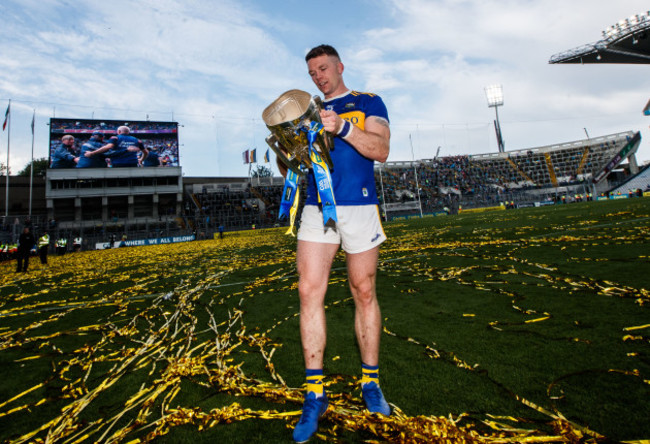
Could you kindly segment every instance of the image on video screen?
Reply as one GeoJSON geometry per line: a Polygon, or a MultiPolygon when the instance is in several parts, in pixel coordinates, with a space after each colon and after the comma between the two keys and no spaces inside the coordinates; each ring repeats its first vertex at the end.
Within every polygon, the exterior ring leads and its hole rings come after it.
{"type": "Polygon", "coordinates": [[[70,168],[111,168],[132,167],[139,168],[162,167],[179,167],[178,136],[178,122],[95,120],[52,118],[50,122],[50,138],[49,167],[53,169],[70,168]]]}

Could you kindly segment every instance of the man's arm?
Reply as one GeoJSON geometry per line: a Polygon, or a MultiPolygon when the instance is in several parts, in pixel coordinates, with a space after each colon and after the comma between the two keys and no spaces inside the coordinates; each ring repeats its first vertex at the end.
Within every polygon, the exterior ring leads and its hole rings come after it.
{"type": "MultiPolygon", "coordinates": [[[[286,178],[287,176],[288,171],[288,167],[281,161],[279,156],[276,156],[276,163],[278,167],[279,171],[282,176],[286,178]]],[[[282,145],[278,143],[278,145],[281,151],[287,156],[287,151],[282,145]]]]}
{"type": "Polygon", "coordinates": [[[288,171],[288,169],[284,163],[277,157],[276,158],[276,163],[278,167],[279,171],[282,176],[286,178],[288,171]]]}
{"type": "Polygon", "coordinates": [[[78,156],[74,156],[72,153],[68,153],[68,156],[66,156],[67,160],[72,161],[76,164],[77,163],[78,163],[79,158],[78,156]]]}
{"type": "MultiPolygon", "coordinates": [[[[373,116],[369,116],[365,121],[365,129],[363,130],[355,126],[350,131],[348,136],[345,140],[357,150],[363,156],[370,159],[381,162],[385,162],[388,158],[390,147],[390,130],[387,120],[373,116]]],[[[335,135],[340,132],[345,122],[341,117],[333,111],[327,110],[321,111],[321,119],[325,130],[335,135]]]]}
{"type": "Polygon", "coordinates": [[[74,159],[74,155],[68,151],[68,149],[63,146],[59,146],[55,151],[52,157],[52,160],[66,160],[70,161],[74,159]]]}
{"type": "Polygon", "coordinates": [[[90,157],[97,154],[102,154],[108,151],[116,146],[112,143],[108,143],[94,151],[88,151],[84,154],[86,158],[87,157],[90,157]]]}

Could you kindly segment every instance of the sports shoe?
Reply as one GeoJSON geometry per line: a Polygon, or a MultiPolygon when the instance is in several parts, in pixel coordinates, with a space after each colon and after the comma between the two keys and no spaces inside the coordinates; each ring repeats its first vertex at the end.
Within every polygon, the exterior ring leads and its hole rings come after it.
{"type": "Polygon", "coordinates": [[[308,392],[305,397],[301,416],[293,432],[293,438],[295,442],[300,443],[307,442],[316,431],[318,427],[318,421],[323,415],[327,409],[328,405],[327,395],[316,397],[315,392],[308,392]]]}
{"type": "Polygon", "coordinates": [[[362,396],[368,410],[372,413],[379,413],[388,416],[391,414],[391,410],[383,395],[381,388],[374,382],[369,382],[362,385],[362,396]]]}

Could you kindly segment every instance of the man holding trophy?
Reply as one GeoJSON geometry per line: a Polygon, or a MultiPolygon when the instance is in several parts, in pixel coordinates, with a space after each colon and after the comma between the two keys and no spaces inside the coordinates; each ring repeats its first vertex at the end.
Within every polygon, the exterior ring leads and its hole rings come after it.
{"type": "MultiPolygon", "coordinates": [[[[309,160],[304,161],[310,168],[307,174],[307,196],[298,233],[297,266],[299,277],[300,329],[306,372],[307,389],[301,417],[294,430],[293,437],[296,442],[305,442],[316,432],[319,418],[327,411],[328,401],[323,386],[323,360],[326,343],[326,320],[324,302],[332,263],[340,245],[345,250],[349,284],[355,304],[355,330],[362,360],[361,385],[363,399],[369,412],[390,415],[391,410],[379,386],[378,373],[381,318],[375,287],[379,246],[386,238],[381,223],[374,179],[374,161],[385,162],[389,153],[390,128],[386,108],[380,96],[348,90],[342,78],[344,67],[336,50],[328,45],[321,45],[312,49],[306,56],[309,74],[324,97],[319,123],[311,123],[311,128],[321,129],[333,136],[333,146],[328,147],[327,138],[309,144],[313,165],[309,165],[309,160]],[[329,167],[329,171],[321,172],[320,166],[329,167]],[[320,162],[322,156],[326,161],[320,162]]],[[[300,160],[300,154],[287,154],[290,138],[281,135],[277,147],[267,140],[278,156],[280,171],[288,178],[297,170],[291,161],[300,160]]],[[[265,110],[264,120],[272,131],[273,114],[285,114],[272,106],[265,110]]]]}

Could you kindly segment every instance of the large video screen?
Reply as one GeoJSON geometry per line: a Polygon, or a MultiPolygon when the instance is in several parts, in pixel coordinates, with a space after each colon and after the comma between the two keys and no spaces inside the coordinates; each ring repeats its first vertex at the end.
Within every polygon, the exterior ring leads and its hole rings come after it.
{"type": "Polygon", "coordinates": [[[178,134],[178,122],[172,122],[99,120],[93,119],[51,118],[50,123],[50,138],[49,167],[54,169],[69,168],[168,167],[179,167],[178,134]]]}

